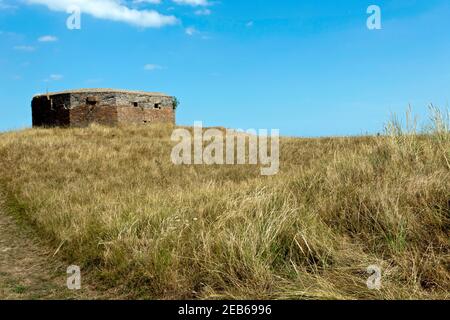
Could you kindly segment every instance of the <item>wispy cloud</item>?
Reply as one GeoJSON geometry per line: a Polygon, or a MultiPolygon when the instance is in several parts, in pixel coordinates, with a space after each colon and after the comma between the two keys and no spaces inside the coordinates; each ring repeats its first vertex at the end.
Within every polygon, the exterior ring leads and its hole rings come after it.
{"type": "Polygon", "coordinates": [[[204,8],[206,9],[200,9],[196,11],[195,12],[196,15],[204,16],[211,15],[212,11],[210,9],[204,8]]]}
{"type": "Polygon", "coordinates": [[[101,78],[90,78],[92,79],[88,79],[84,82],[87,84],[92,85],[90,84],[95,84],[103,82],[103,79],[101,78]]]}
{"type": "Polygon", "coordinates": [[[195,34],[199,33],[197,29],[194,27],[189,27],[185,29],[185,33],[190,36],[194,36],[195,34]]]}
{"type": "Polygon", "coordinates": [[[7,1],[1,0],[0,1],[0,10],[16,9],[18,7],[16,6],[11,4],[6,2],[7,1]]]}
{"type": "Polygon", "coordinates": [[[211,5],[208,0],[171,0],[177,4],[182,5],[199,6],[207,6],[211,5]]]}
{"type": "Polygon", "coordinates": [[[64,77],[63,75],[59,74],[52,74],[48,77],[50,78],[45,79],[44,82],[57,81],[61,81],[64,77]]]}
{"type": "Polygon", "coordinates": [[[38,38],[38,41],[41,42],[54,42],[58,41],[58,38],[54,36],[50,35],[44,35],[46,36],[42,36],[38,38]]]}
{"type": "Polygon", "coordinates": [[[185,29],[185,34],[189,36],[190,37],[198,37],[203,40],[209,40],[213,38],[205,32],[201,31],[200,31],[194,27],[193,28],[192,26],[185,29]]]}
{"type": "Polygon", "coordinates": [[[36,50],[36,48],[32,46],[23,45],[21,46],[16,46],[15,45],[14,50],[20,51],[31,52],[36,50]]]}
{"type": "Polygon", "coordinates": [[[59,81],[63,79],[64,78],[63,75],[57,74],[52,74],[51,76],[50,74],[50,79],[54,81],[59,81]]]}
{"type": "Polygon", "coordinates": [[[162,1],[160,0],[133,0],[133,3],[136,4],[161,4],[162,1]]]}
{"type": "Polygon", "coordinates": [[[163,15],[154,10],[141,10],[130,8],[122,1],[116,0],[24,0],[29,4],[38,4],[47,6],[52,11],[66,12],[69,7],[78,6],[82,13],[90,15],[96,18],[101,19],[127,23],[133,25],[145,28],[159,28],[165,26],[178,24],[179,20],[174,16],[163,15]]]}
{"type": "Polygon", "coordinates": [[[163,67],[159,65],[153,64],[147,64],[144,66],[144,70],[149,71],[154,71],[163,69],[163,67]]]}

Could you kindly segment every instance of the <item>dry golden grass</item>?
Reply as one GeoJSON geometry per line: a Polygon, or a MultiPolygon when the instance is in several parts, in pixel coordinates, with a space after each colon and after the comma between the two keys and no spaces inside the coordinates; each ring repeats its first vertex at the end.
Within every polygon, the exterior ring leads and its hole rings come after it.
{"type": "Polygon", "coordinates": [[[97,126],[81,129],[33,129],[0,134],[0,183],[7,195],[9,210],[34,225],[41,235],[52,241],[67,260],[95,273],[99,283],[106,287],[118,287],[130,297],[168,299],[172,298],[339,299],[422,299],[449,298],[450,138],[447,122],[441,116],[427,135],[401,131],[395,120],[389,126],[390,135],[375,137],[313,139],[282,138],[280,174],[264,178],[256,166],[175,166],[170,162],[172,126],[110,128],[97,126]],[[368,290],[366,268],[373,264],[382,267],[382,290],[368,290]]]}

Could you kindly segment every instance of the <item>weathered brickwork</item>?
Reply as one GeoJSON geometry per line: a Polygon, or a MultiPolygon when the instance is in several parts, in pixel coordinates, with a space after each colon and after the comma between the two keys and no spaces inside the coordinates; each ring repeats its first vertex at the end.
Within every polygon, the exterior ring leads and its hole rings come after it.
{"type": "Polygon", "coordinates": [[[88,89],[71,91],[34,96],[32,103],[32,110],[33,126],[86,126],[92,123],[96,123],[105,125],[132,124],[175,123],[175,107],[173,97],[158,93],[137,92],[117,90],[101,89],[88,89]]]}

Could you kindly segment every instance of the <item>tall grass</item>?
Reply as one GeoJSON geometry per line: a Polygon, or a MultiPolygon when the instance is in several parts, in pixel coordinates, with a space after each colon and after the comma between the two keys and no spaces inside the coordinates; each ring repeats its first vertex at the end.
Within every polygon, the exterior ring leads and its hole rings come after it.
{"type": "Polygon", "coordinates": [[[173,298],[340,299],[448,298],[450,279],[448,270],[450,197],[450,152],[449,123],[442,112],[432,108],[433,125],[424,132],[402,128],[398,121],[387,125],[388,134],[379,137],[309,139],[282,138],[280,174],[264,178],[256,166],[174,166],[170,160],[172,126],[107,128],[95,125],[85,129],[32,129],[0,135],[0,174],[3,191],[7,194],[10,211],[35,226],[68,261],[96,274],[100,286],[117,287],[131,297],[167,299],[173,298]],[[373,264],[382,267],[382,290],[368,290],[366,268],[373,264]]]}

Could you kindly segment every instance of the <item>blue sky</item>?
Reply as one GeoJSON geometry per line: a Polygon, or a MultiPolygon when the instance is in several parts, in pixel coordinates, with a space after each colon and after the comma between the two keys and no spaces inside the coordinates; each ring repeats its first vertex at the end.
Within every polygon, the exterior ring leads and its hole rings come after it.
{"type": "Polygon", "coordinates": [[[204,125],[247,129],[276,128],[285,136],[320,136],[353,135],[380,132],[392,112],[403,114],[411,103],[414,112],[424,118],[429,102],[446,108],[450,99],[450,4],[448,0],[350,0],[342,1],[320,0],[224,0],[220,1],[200,0],[0,0],[0,131],[29,127],[31,123],[30,99],[37,93],[76,88],[104,87],[164,92],[178,97],[181,102],[176,121],[181,125],[193,125],[194,121],[203,121],[204,125]],[[78,4],[82,11],[81,30],[67,30],[66,21],[69,16],[62,7],[71,3],[78,4]],[[369,30],[366,25],[368,6],[373,4],[381,8],[382,30],[369,30]]]}

